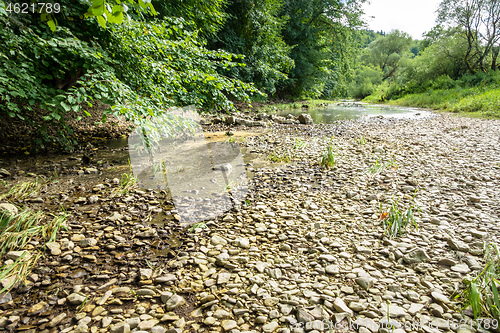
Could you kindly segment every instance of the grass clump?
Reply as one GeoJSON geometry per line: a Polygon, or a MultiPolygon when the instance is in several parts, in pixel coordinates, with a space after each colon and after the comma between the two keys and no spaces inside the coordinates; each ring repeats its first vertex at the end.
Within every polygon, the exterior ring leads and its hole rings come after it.
{"type": "MultiPolygon", "coordinates": [[[[35,212],[25,207],[19,214],[3,214],[0,218],[0,256],[9,251],[20,250],[24,248],[28,242],[34,239],[44,242],[51,242],[56,239],[57,233],[67,220],[69,214],[63,212],[59,215],[55,216],[51,219],[47,219],[41,211],[35,212]]],[[[41,252],[37,251],[33,254],[25,250],[22,255],[13,262],[7,264],[0,268],[0,281],[8,281],[6,286],[0,292],[1,293],[12,288],[18,281],[26,281],[26,277],[30,274],[31,270],[41,256],[41,252]]]]}
{"type": "Polygon", "coordinates": [[[361,138],[356,138],[356,142],[360,145],[364,145],[366,144],[366,140],[364,136],[359,137],[361,138]]]}
{"type": "MultiPolygon", "coordinates": [[[[466,277],[463,281],[466,287],[464,291],[455,297],[464,299],[464,309],[470,306],[473,312],[475,320],[481,317],[489,317],[500,322],[500,304],[498,288],[500,278],[499,274],[500,270],[500,253],[497,244],[491,243],[485,246],[485,256],[484,254],[485,266],[475,278],[466,277]]],[[[486,325],[486,319],[481,322],[486,325]]]]}
{"type": "Polygon", "coordinates": [[[329,146],[327,147],[326,151],[323,155],[320,162],[320,166],[327,168],[333,168],[336,166],[337,162],[335,150],[335,148],[333,144],[333,137],[332,139],[329,146]]]}
{"type": "Polygon", "coordinates": [[[279,155],[275,153],[271,153],[268,157],[268,160],[275,163],[289,163],[291,160],[292,159],[290,155],[282,154],[284,155],[279,155]]]}
{"type": "Polygon", "coordinates": [[[306,141],[299,138],[294,138],[294,142],[293,149],[298,150],[300,150],[306,147],[309,144],[306,141]]]}
{"type": "Polygon", "coordinates": [[[400,236],[407,231],[408,226],[412,226],[418,231],[418,226],[415,219],[414,213],[419,211],[420,209],[414,202],[415,195],[410,205],[407,209],[404,210],[400,208],[399,203],[399,199],[393,202],[389,208],[385,213],[382,207],[382,203],[380,206],[380,213],[381,211],[380,219],[383,223],[384,233],[391,238],[395,238],[400,236]]]}
{"type": "Polygon", "coordinates": [[[41,187],[47,183],[47,180],[38,177],[31,181],[20,183],[13,186],[7,193],[0,196],[0,200],[6,198],[10,201],[19,200],[23,200],[39,193],[41,187]]]}
{"type": "Polygon", "coordinates": [[[129,194],[132,189],[136,187],[137,183],[137,178],[132,174],[123,173],[120,179],[120,182],[117,188],[115,188],[111,191],[110,196],[112,198],[117,196],[121,196],[127,194],[129,194]]]}
{"type": "Polygon", "coordinates": [[[378,159],[376,159],[375,163],[365,172],[368,173],[375,175],[380,173],[384,170],[389,167],[391,167],[395,169],[397,168],[397,163],[394,157],[389,161],[384,163],[378,161],[378,159]]]}

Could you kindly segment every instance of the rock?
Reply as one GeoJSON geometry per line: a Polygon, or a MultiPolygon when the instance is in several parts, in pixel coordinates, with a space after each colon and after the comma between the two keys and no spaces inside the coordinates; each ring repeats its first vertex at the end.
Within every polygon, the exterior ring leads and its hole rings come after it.
{"type": "Polygon", "coordinates": [[[153,274],[153,270],[149,268],[141,268],[139,271],[139,276],[140,280],[150,280],[153,274]]]}
{"type": "Polygon", "coordinates": [[[231,330],[236,328],[237,326],[237,322],[233,320],[223,320],[221,323],[221,327],[223,328],[225,332],[229,332],[231,330]]]}
{"type": "Polygon", "coordinates": [[[44,312],[49,308],[49,306],[47,302],[41,301],[31,307],[28,311],[28,316],[32,316],[39,313],[44,312]]]}
{"type": "Polygon", "coordinates": [[[314,122],[312,118],[309,114],[300,114],[297,119],[300,123],[301,124],[309,125],[314,124],[314,122]]]}
{"type": "Polygon", "coordinates": [[[266,305],[268,307],[273,307],[277,304],[279,303],[279,299],[275,297],[269,297],[264,300],[264,305],[266,305]]]}
{"type": "Polygon", "coordinates": [[[52,255],[57,255],[61,254],[61,244],[60,244],[57,242],[47,242],[45,245],[51,252],[52,255]]]}
{"type": "Polygon", "coordinates": [[[231,277],[231,273],[226,272],[222,272],[218,274],[217,279],[217,284],[224,284],[228,283],[231,277]]]}
{"type": "Polygon", "coordinates": [[[360,277],[355,279],[356,283],[360,286],[366,291],[373,286],[374,282],[372,278],[366,277],[360,277]]]}
{"type": "Polygon", "coordinates": [[[186,302],[184,298],[176,294],[172,295],[165,304],[167,311],[170,311],[176,308],[185,304],[186,302]]]}
{"type": "Polygon", "coordinates": [[[5,256],[8,260],[9,259],[16,261],[21,258],[23,258],[20,260],[24,261],[28,260],[31,258],[31,254],[29,251],[25,250],[23,251],[12,251],[8,252],[5,256]]]}
{"type": "Polygon", "coordinates": [[[470,272],[471,271],[468,266],[467,264],[458,264],[456,265],[451,267],[450,269],[455,272],[461,273],[462,274],[466,274],[470,272]]]}
{"type": "Polygon", "coordinates": [[[412,303],[409,309],[408,308],[408,313],[413,316],[414,316],[421,311],[424,307],[424,305],[419,303],[412,303]]]}
{"type": "Polygon", "coordinates": [[[390,318],[394,318],[403,317],[408,315],[404,308],[401,307],[390,303],[389,308],[388,310],[386,304],[381,306],[380,311],[381,312],[385,315],[383,316],[386,317],[387,315],[387,309],[388,311],[389,309],[389,316],[390,318]]]}
{"type": "Polygon", "coordinates": [[[458,264],[457,261],[454,260],[450,258],[441,258],[438,260],[438,264],[446,266],[454,266],[458,264]]]}
{"type": "Polygon", "coordinates": [[[153,327],[152,327],[150,332],[153,333],[165,333],[166,331],[166,329],[164,327],[160,326],[155,326],[153,327]]]}
{"type": "Polygon", "coordinates": [[[303,323],[305,323],[313,321],[315,318],[310,314],[303,309],[298,309],[296,314],[296,318],[298,322],[303,323]]]}
{"type": "Polygon", "coordinates": [[[101,324],[102,328],[107,328],[112,322],[113,318],[111,317],[103,317],[101,321],[101,324]]]}
{"type": "Polygon", "coordinates": [[[58,315],[51,320],[48,325],[50,327],[54,327],[58,325],[65,317],[66,319],[67,314],[66,313],[62,313],[58,315]]]}
{"type": "Polygon", "coordinates": [[[139,238],[148,238],[157,237],[157,233],[156,229],[150,228],[149,228],[145,230],[137,233],[136,236],[139,238]]]}
{"type": "Polygon", "coordinates": [[[328,265],[325,269],[326,273],[330,274],[335,275],[340,273],[340,269],[338,265],[328,265]]]}
{"type": "Polygon", "coordinates": [[[95,168],[91,168],[93,167],[89,168],[86,168],[85,171],[86,174],[97,174],[98,172],[99,171],[95,168]]]}
{"type": "Polygon", "coordinates": [[[430,261],[430,258],[424,250],[422,249],[416,248],[418,249],[413,250],[410,252],[406,253],[403,257],[404,262],[408,264],[416,264],[430,261]]]}
{"type": "Polygon", "coordinates": [[[213,317],[217,318],[218,319],[223,319],[230,318],[232,317],[230,313],[228,311],[221,309],[219,309],[214,312],[213,317]]]}
{"type": "Polygon", "coordinates": [[[469,246],[464,242],[457,239],[451,238],[447,240],[447,242],[451,249],[458,251],[467,252],[469,251],[469,246]]]}
{"type": "Polygon", "coordinates": [[[448,297],[436,291],[431,293],[431,297],[436,301],[440,303],[446,304],[450,303],[450,301],[448,297]]]}
{"type": "Polygon", "coordinates": [[[263,325],[262,330],[265,333],[271,333],[275,331],[279,326],[279,323],[273,321],[267,324],[263,325]]]}
{"type": "Polygon", "coordinates": [[[117,212],[113,212],[112,215],[107,218],[109,221],[114,222],[119,220],[123,220],[124,216],[121,214],[117,212]]]}
{"type": "Polygon", "coordinates": [[[75,305],[79,305],[85,301],[86,297],[86,296],[79,293],[73,293],[67,296],[67,300],[70,304],[75,305]]]}
{"type": "Polygon", "coordinates": [[[97,240],[94,238],[85,238],[79,241],[79,246],[82,247],[93,247],[97,245],[97,240]]]}
{"type": "Polygon", "coordinates": [[[10,217],[18,214],[18,208],[12,204],[8,203],[0,203],[0,218],[3,214],[3,216],[10,217]]]}
{"type": "Polygon", "coordinates": [[[12,301],[12,297],[11,293],[7,292],[8,293],[4,292],[0,294],[0,305],[3,304],[7,303],[12,301]]]}
{"type": "Polygon", "coordinates": [[[212,245],[216,246],[219,245],[226,245],[227,243],[227,241],[223,238],[217,235],[213,235],[215,236],[212,236],[211,241],[210,239],[212,245]]]}
{"type": "Polygon", "coordinates": [[[109,331],[111,333],[130,333],[131,330],[129,324],[125,322],[121,322],[117,324],[112,326],[109,331]]]}
{"type": "Polygon", "coordinates": [[[146,288],[142,289],[140,289],[136,291],[136,294],[139,296],[155,296],[156,294],[154,290],[146,288]]]}
{"type": "Polygon", "coordinates": [[[131,330],[132,329],[136,328],[139,324],[141,320],[140,319],[139,317],[132,317],[134,318],[129,318],[124,321],[130,326],[131,330]]]}
{"type": "Polygon", "coordinates": [[[354,311],[356,312],[360,312],[365,310],[365,308],[361,303],[357,302],[352,302],[349,304],[349,308],[354,311]]]}
{"type": "Polygon", "coordinates": [[[336,298],[333,304],[333,306],[336,310],[338,312],[344,312],[348,314],[349,316],[353,316],[353,312],[345,303],[341,298],[336,298]]]}
{"type": "Polygon", "coordinates": [[[237,241],[238,246],[245,249],[249,249],[250,247],[250,242],[248,238],[238,238],[237,241]]]}

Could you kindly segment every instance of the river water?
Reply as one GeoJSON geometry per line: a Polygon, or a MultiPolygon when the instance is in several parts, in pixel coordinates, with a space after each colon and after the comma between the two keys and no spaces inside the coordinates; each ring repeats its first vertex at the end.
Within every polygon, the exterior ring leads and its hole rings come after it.
{"type": "Polygon", "coordinates": [[[305,113],[310,114],[315,123],[332,123],[339,120],[350,119],[368,119],[373,117],[396,118],[417,119],[431,116],[432,112],[416,108],[380,105],[373,105],[355,102],[345,102],[347,103],[330,104],[325,107],[306,109],[305,108],[299,109],[279,110],[277,115],[286,116],[289,114],[296,116],[305,113]]]}

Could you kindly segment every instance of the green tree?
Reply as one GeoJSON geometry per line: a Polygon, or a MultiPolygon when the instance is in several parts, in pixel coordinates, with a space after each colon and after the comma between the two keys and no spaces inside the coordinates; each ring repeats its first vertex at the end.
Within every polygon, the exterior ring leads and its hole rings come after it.
{"type": "Polygon", "coordinates": [[[282,9],[282,14],[290,18],[283,32],[284,41],[293,48],[290,54],[296,65],[290,73],[289,78],[281,87],[281,92],[288,95],[297,96],[303,95],[314,97],[323,96],[325,89],[329,91],[340,82],[344,81],[354,58],[355,34],[361,23],[360,18],[362,13],[361,6],[364,0],[333,1],[319,0],[285,0],[282,9]]]}
{"type": "MultiPolygon", "coordinates": [[[[250,95],[260,93],[253,85],[221,74],[232,67],[241,65],[238,56],[224,51],[210,51],[204,47],[196,26],[180,18],[164,18],[160,20],[149,20],[134,19],[132,14],[120,24],[107,25],[105,29],[94,22],[99,18],[61,19],[53,32],[35,15],[16,15],[7,11],[7,5],[2,1],[0,7],[0,111],[28,121],[39,128],[39,144],[50,141],[63,142],[72,138],[71,128],[65,122],[72,113],[81,117],[89,115],[87,107],[97,100],[110,105],[108,112],[122,115],[139,123],[148,117],[163,113],[170,105],[180,106],[194,104],[208,111],[230,109],[234,100],[250,100],[250,95]],[[45,137],[46,127],[52,124],[60,128],[57,137],[45,137]],[[44,110],[42,120],[38,117],[40,109],[44,110]]],[[[72,4],[71,0],[61,0],[61,18],[77,17],[88,10],[88,4],[82,3],[72,4]]]]}
{"type": "Polygon", "coordinates": [[[285,80],[289,71],[294,65],[293,61],[289,56],[291,47],[286,44],[281,36],[281,32],[288,18],[278,14],[282,5],[280,0],[230,0],[226,9],[228,18],[218,35],[209,42],[209,49],[222,49],[234,53],[244,55],[243,66],[231,68],[230,76],[248,82],[254,82],[258,88],[263,89],[271,95],[275,93],[278,82],[285,80]]]}
{"type": "Polygon", "coordinates": [[[411,56],[410,53],[413,42],[412,38],[407,33],[395,30],[385,36],[377,38],[376,40],[370,43],[363,56],[362,59],[364,63],[379,67],[383,73],[383,80],[393,79],[401,65],[402,58],[403,59],[411,56]]]}
{"type": "Polygon", "coordinates": [[[500,47],[500,2],[497,0],[443,0],[440,4],[438,14],[438,21],[451,27],[459,27],[461,32],[467,41],[467,46],[464,58],[464,62],[469,72],[474,73],[478,71],[485,71],[489,69],[498,70],[497,60],[500,47]]]}
{"type": "Polygon", "coordinates": [[[222,27],[227,18],[227,14],[225,10],[227,4],[227,0],[171,0],[167,1],[163,0],[152,0],[152,3],[157,12],[159,17],[181,17],[185,20],[194,22],[196,27],[200,30],[200,36],[206,39],[214,38],[222,27]]]}

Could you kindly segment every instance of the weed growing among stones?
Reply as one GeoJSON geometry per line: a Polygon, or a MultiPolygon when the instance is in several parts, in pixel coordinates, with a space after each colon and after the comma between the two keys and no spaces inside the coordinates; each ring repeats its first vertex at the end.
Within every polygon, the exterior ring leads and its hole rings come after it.
{"type": "Polygon", "coordinates": [[[500,321],[500,304],[498,288],[500,278],[499,274],[500,270],[500,252],[496,243],[491,243],[485,246],[485,253],[484,258],[485,266],[475,278],[467,277],[462,280],[465,285],[465,290],[460,294],[455,297],[464,299],[464,309],[470,306],[476,320],[480,317],[489,317],[500,321]]]}
{"type": "Polygon", "coordinates": [[[412,226],[418,231],[418,226],[416,222],[414,214],[421,210],[414,202],[415,195],[410,205],[406,210],[402,210],[399,205],[399,199],[393,202],[386,213],[382,208],[382,204],[380,204],[380,213],[381,211],[380,219],[383,223],[384,233],[391,238],[399,237],[407,231],[408,226],[412,226]]]}

